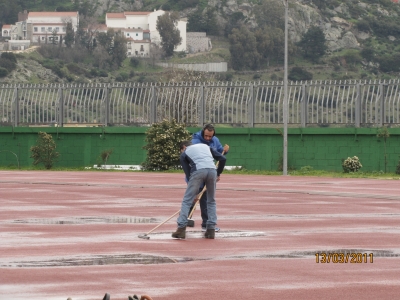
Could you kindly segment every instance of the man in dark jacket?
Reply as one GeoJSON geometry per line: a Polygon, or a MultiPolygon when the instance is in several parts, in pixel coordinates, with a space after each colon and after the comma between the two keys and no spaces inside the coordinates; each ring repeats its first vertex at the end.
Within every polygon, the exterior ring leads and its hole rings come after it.
{"type": "Polygon", "coordinates": [[[186,191],[183,198],[181,207],[180,214],[177,220],[178,227],[176,232],[172,233],[172,237],[177,238],[184,239],[186,235],[187,220],[193,200],[197,194],[201,185],[205,183],[207,191],[207,200],[208,216],[204,238],[215,239],[215,228],[217,220],[215,194],[216,182],[220,180],[220,175],[223,171],[225,165],[226,159],[223,155],[211,148],[203,144],[192,145],[191,141],[183,141],[180,146],[181,152],[180,161],[188,183],[186,191]],[[219,161],[217,169],[214,163],[214,159],[219,161]]]}
{"type": "MultiPolygon", "coordinates": [[[[206,124],[201,131],[193,134],[192,140],[192,144],[198,144],[200,143],[205,144],[222,154],[224,151],[225,156],[229,150],[229,145],[225,144],[223,147],[219,140],[215,135],[215,127],[211,124],[206,124]]],[[[204,192],[200,200],[200,205],[202,221],[202,231],[206,231],[206,224],[208,219],[207,206],[207,194],[204,192]]],[[[217,232],[221,229],[216,226],[215,231],[217,232]]],[[[204,186],[203,184],[200,188],[199,193],[200,193],[204,186]]],[[[193,206],[191,209],[192,210],[193,206]]]]}

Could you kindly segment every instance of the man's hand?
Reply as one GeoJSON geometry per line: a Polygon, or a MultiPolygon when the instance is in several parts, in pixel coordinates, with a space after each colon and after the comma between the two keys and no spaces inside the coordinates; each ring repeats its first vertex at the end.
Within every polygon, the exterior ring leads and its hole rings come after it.
{"type": "Polygon", "coordinates": [[[216,180],[216,182],[220,181],[220,176],[218,176],[216,180]]]}
{"type": "Polygon", "coordinates": [[[225,144],[223,148],[225,153],[227,153],[228,152],[230,147],[229,146],[228,144],[225,144]]]}

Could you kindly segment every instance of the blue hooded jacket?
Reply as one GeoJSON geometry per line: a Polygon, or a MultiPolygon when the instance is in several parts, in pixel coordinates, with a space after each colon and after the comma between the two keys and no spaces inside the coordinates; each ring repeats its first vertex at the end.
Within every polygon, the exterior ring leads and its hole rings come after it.
{"type": "MultiPolygon", "coordinates": [[[[209,141],[205,140],[202,135],[201,133],[202,131],[201,130],[198,132],[193,134],[192,139],[192,144],[196,144],[201,143],[208,145],[211,148],[222,154],[222,153],[224,149],[218,138],[215,136],[209,141]]],[[[224,153],[225,156],[228,153],[224,153]]]]}

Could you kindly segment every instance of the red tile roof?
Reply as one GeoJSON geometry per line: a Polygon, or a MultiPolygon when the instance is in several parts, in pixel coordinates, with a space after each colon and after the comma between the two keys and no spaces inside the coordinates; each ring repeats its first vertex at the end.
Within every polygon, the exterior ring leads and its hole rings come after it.
{"type": "Polygon", "coordinates": [[[138,11],[140,12],[131,12],[113,13],[107,13],[106,16],[108,18],[126,18],[127,15],[147,15],[151,13],[152,12],[142,12],[138,11]]]}
{"type": "Polygon", "coordinates": [[[79,13],[77,12],[29,12],[28,17],[28,19],[32,17],[77,17],[79,13]]]}
{"type": "Polygon", "coordinates": [[[125,15],[147,15],[151,13],[152,12],[124,12],[125,15]]]}
{"type": "Polygon", "coordinates": [[[124,13],[107,13],[106,16],[106,18],[125,18],[125,17],[124,13]]]}

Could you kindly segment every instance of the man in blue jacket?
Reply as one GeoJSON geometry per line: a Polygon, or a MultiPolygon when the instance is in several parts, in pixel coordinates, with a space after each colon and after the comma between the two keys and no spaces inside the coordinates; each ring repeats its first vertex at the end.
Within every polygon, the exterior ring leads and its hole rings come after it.
{"type": "MultiPolygon", "coordinates": [[[[229,150],[229,145],[225,144],[223,147],[219,140],[215,135],[215,127],[211,124],[206,124],[201,131],[193,134],[192,140],[192,144],[198,144],[200,143],[205,144],[222,154],[224,151],[225,156],[229,150]]],[[[206,231],[206,224],[208,219],[207,204],[207,194],[204,192],[200,200],[200,205],[202,221],[202,231],[206,231]]],[[[221,229],[216,226],[215,231],[217,232],[221,229]]],[[[199,194],[204,186],[204,184],[200,187],[199,194]]]]}
{"type": "Polygon", "coordinates": [[[193,200],[197,194],[200,186],[204,184],[206,185],[208,216],[204,237],[210,239],[215,239],[215,228],[217,220],[215,194],[216,182],[220,180],[220,175],[223,171],[226,162],[226,158],[218,152],[204,144],[197,144],[193,145],[190,141],[183,141],[180,145],[181,152],[180,159],[181,164],[188,182],[187,188],[184,195],[181,206],[180,214],[177,220],[178,229],[172,234],[173,238],[185,239],[186,233],[186,228],[188,221],[188,216],[193,200]],[[214,164],[214,159],[219,161],[218,168],[214,164]]]}

